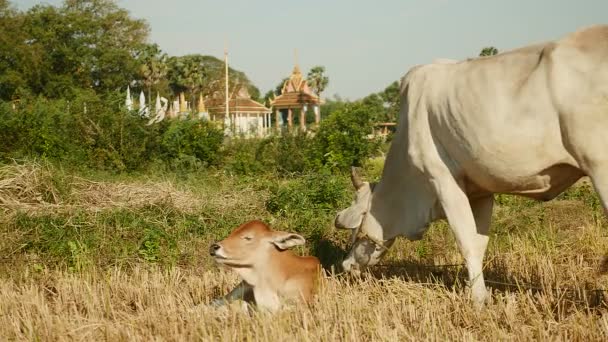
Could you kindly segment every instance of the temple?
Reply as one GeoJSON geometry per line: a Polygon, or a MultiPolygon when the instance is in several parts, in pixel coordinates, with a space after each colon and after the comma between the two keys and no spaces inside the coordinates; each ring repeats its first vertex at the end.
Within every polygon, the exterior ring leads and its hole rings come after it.
{"type": "Polygon", "coordinates": [[[234,92],[228,102],[228,108],[229,118],[226,118],[225,100],[223,96],[218,98],[212,98],[208,103],[208,112],[211,120],[214,121],[224,122],[228,127],[224,127],[228,134],[240,134],[248,137],[253,136],[265,136],[270,134],[271,122],[271,110],[258,102],[253,100],[250,96],[245,86],[240,86],[238,91],[234,92]]]}
{"type": "Polygon", "coordinates": [[[281,94],[270,100],[271,109],[252,99],[246,85],[238,84],[229,92],[227,51],[224,51],[225,73],[224,77],[225,91],[217,91],[207,99],[200,93],[198,100],[191,103],[187,101],[184,92],[180,92],[172,102],[158,94],[153,112],[150,105],[146,105],[143,91],[141,91],[139,105],[135,104],[131,95],[131,90],[128,85],[125,103],[125,107],[130,111],[137,108],[140,115],[149,119],[148,125],[160,122],[164,119],[189,118],[197,117],[203,120],[208,120],[222,126],[227,135],[247,137],[263,137],[272,133],[272,119],[271,115],[274,109],[276,133],[280,133],[280,128],[286,126],[292,131],[294,125],[293,120],[294,112],[299,115],[299,128],[306,132],[307,116],[310,108],[314,114],[314,123],[318,124],[320,120],[320,110],[321,100],[310,88],[307,81],[303,77],[297,62],[297,54],[295,65],[291,75],[282,85],[281,94]]]}
{"type": "Polygon", "coordinates": [[[299,111],[299,125],[301,130],[306,131],[306,115],[309,108],[312,108],[314,115],[314,121],[317,125],[320,120],[320,106],[322,103],[321,99],[311,91],[306,80],[303,77],[297,62],[292,73],[288,80],[284,83],[280,95],[270,101],[270,105],[275,112],[275,125],[278,130],[283,122],[287,121],[287,125],[289,129],[293,129],[293,120],[294,110],[299,111]],[[283,119],[286,111],[286,120],[283,119]]]}

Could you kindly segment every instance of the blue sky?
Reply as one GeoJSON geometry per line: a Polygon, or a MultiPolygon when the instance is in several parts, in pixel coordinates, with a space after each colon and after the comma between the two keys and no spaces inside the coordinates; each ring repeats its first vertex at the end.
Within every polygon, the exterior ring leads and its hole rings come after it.
{"type": "MultiPolygon", "coordinates": [[[[304,1],[282,0],[215,0],[117,0],[120,6],[129,10],[133,17],[145,19],[151,26],[151,41],[158,43],[162,49],[172,55],[198,53],[222,57],[224,42],[228,41],[230,63],[232,67],[244,71],[263,93],[272,88],[284,77],[288,76],[294,66],[294,49],[298,48],[299,64],[304,72],[314,65],[324,65],[331,82],[323,97],[338,94],[343,98],[356,99],[383,89],[392,82],[399,79],[412,65],[428,62],[435,58],[451,58],[460,59],[477,55],[483,46],[494,45],[501,51],[533,43],[557,38],[582,26],[599,23],[608,23],[608,0],[511,0],[507,1],[475,0],[310,0],[304,1]]],[[[35,4],[60,4],[62,0],[11,0],[21,9],[26,9],[35,4]]]]}

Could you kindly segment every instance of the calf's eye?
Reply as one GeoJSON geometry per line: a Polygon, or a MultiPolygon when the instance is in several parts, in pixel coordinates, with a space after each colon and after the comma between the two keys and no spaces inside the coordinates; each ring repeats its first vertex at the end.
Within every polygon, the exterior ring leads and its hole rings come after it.
{"type": "Polygon", "coordinates": [[[243,239],[247,241],[251,241],[252,239],[252,237],[250,236],[244,236],[243,239]]]}

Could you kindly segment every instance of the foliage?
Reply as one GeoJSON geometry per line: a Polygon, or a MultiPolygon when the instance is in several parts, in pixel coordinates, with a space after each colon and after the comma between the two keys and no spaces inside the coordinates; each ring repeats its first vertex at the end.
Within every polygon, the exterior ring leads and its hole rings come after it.
{"type": "Polygon", "coordinates": [[[42,98],[23,99],[14,110],[10,103],[0,103],[0,137],[5,143],[0,146],[0,158],[6,159],[13,158],[38,157],[59,161],[65,164],[104,170],[125,171],[143,170],[153,162],[160,161],[168,166],[195,167],[218,165],[221,160],[220,149],[224,138],[222,131],[206,121],[188,119],[184,120],[163,121],[159,124],[147,126],[147,121],[133,112],[110,109],[119,107],[122,97],[119,93],[111,94],[103,98],[91,92],[82,92],[75,95],[74,101],[56,100],[49,100],[42,98]],[[188,165],[182,165],[189,159],[188,165]]]}
{"type": "MultiPolygon", "coordinates": [[[[225,67],[224,62],[212,56],[207,56],[194,54],[176,57],[170,57],[168,60],[168,77],[171,88],[175,95],[181,92],[186,92],[192,101],[198,98],[198,94],[202,93],[206,97],[212,97],[217,93],[224,94],[224,79],[225,67]]],[[[243,72],[229,68],[229,89],[236,92],[240,86],[245,86],[253,99],[257,100],[260,96],[259,89],[252,84],[243,72]]]]}
{"type": "Polygon", "coordinates": [[[266,207],[270,213],[284,216],[317,215],[321,212],[331,212],[336,210],[347,203],[350,198],[349,193],[351,186],[344,178],[333,175],[327,170],[322,170],[319,172],[304,176],[289,182],[284,185],[277,185],[271,188],[271,196],[266,202],[266,207]]]}
{"type": "Polygon", "coordinates": [[[315,167],[323,166],[342,171],[347,171],[352,165],[357,166],[361,164],[378,150],[380,143],[377,139],[369,136],[372,132],[377,107],[364,103],[354,103],[348,104],[322,121],[313,141],[310,150],[311,161],[315,167]]]}
{"type": "Polygon", "coordinates": [[[392,83],[379,94],[384,102],[386,110],[386,115],[385,117],[387,122],[395,122],[398,120],[400,107],[400,86],[398,80],[392,83]]]}
{"type": "Polygon", "coordinates": [[[157,44],[152,44],[145,47],[138,57],[138,61],[140,64],[139,75],[144,89],[148,91],[148,98],[151,102],[152,96],[152,89],[156,88],[153,90],[165,92],[167,89],[160,89],[159,84],[166,78],[168,71],[168,66],[167,62],[168,58],[167,54],[161,51],[157,44]]]}
{"type": "Polygon", "coordinates": [[[342,256],[340,251],[333,247],[326,240],[331,224],[337,211],[342,208],[346,207],[351,199],[351,184],[347,177],[336,175],[325,168],[314,173],[309,173],[294,179],[270,183],[269,190],[270,194],[265,203],[265,208],[270,214],[287,222],[290,230],[298,232],[307,237],[310,247],[326,266],[333,265],[336,259],[342,256]]]}
{"type": "Polygon", "coordinates": [[[307,77],[308,84],[314,93],[318,96],[324,91],[327,86],[329,82],[329,78],[325,74],[325,68],[322,66],[315,66],[308,72],[307,77]]]}
{"type": "Polygon", "coordinates": [[[304,134],[300,133],[288,134],[276,135],[260,139],[249,139],[245,140],[237,139],[227,143],[224,150],[225,160],[225,167],[229,172],[240,175],[250,175],[267,173],[272,174],[284,174],[284,175],[304,173],[307,169],[308,163],[308,150],[311,139],[304,134]]]}
{"type": "MultiPolygon", "coordinates": [[[[165,93],[172,91],[174,96],[183,91],[187,92],[188,100],[195,101],[199,93],[210,95],[223,87],[224,63],[215,57],[198,55],[170,57],[155,44],[148,43],[149,28],[144,20],[132,18],[127,10],[119,7],[115,0],[65,0],[61,6],[37,5],[24,12],[13,9],[8,1],[3,0],[0,5],[0,99],[8,101],[39,95],[52,99],[59,98],[71,100],[80,92],[92,90],[101,97],[130,85],[133,91],[147,91],[150,100],[153,90],[165,93]]],[[[260,92],[241,71],[230,69],[231,89],[236,89],[236,84],[245,85],[254,99],[259,99],[260,92]]]]}
{"type": "MultiPolygon", "coordinates": [[[[328,168],[339,172],[351,164],[358,164],[376,149],[375,141],[367,139],[373,121],[380,119],[390,98],[381,96],[355,103],[347,103],[339,99],[326,101],[321,115],[329,119],[309,134],[293,133],[245,141],[235,140],[224,146],[224,136],[220,129],[198,119],[168,120],[149,126],[147,120],[123,108],[125,85],[129,84],[134,92],[148,91],[148,99],[152,99],[152,92],[185,92],[192,104],[200,93],[209,98],[223,91],[224,62],[214,57],[199,55],[169,56],[156,45],[148,43],[148,26],[144,21],[133,18],[113,0],[65,0],[61,6],[38,5],[25,12],[15,10],[7,0],[1,0],[0,6],[0,134],[3,144],[0,148],[0,158],[42,158],[80,167],[123,172],[141,171],[147,168],[195,169],[213,167],[224,167],[232,173],[243,175],[269,173],[290,175],[328,168]]],[[[259,91],[242,72],[230,69],[230,89],[234,92],[245,85],[254,99],[260,98],[259,91]]],[[[319,95],[329,83],[323,66],[316,66],[308,72],[310,87],[319,95]]],[[[279,92],[286,78],[278,87],[279,92]]]]}
{"type": "Polygon", "coordinates": [[[25,91],[53,98],[72,98],[76,88],[91,89],[97,92],[114,91],[136,78],[138,67],[136,56],[145,47],[148,34],[148,26],[144,21],[131,18],[126,10],[119,8],[112,0],[66,0],[61,7],[38,5],[25,12],[11,12],[5,26],[0,24],[0,36],[7,35],[14,38],[4,39],[4,50],[10,51],[0,64],[0,74],[4,74],[8,82],[1,82],[0,96],[7,101],[25,91]]]}
{"type": "Polygon", "coordinates": [[[498,49],[492,46],[488,46],[490,47],[484,47],[481,51],[479,55],[480,57],[485,56],[490,56],[498,54],[498,49]]]}
{"type": "Polygon", "coordinates": [[[201,162],[206,166],[211,166],[218,165],[221,159],[219,151],[222,145],[223,139],[223,132],[212,123],[208,121],[194,120],[172,120],[163,135],[161,144],[166,160],[180,161],[189,158],[201,162]]]}

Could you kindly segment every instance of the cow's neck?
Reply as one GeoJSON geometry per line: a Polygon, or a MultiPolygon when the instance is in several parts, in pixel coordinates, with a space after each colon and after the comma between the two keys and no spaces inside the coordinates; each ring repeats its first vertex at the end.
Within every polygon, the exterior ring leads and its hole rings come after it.
{"type": "Polygon", "coordinates": [[[370,224],[369,233],[385,240],[401,235],[411,239],[420,239],[428,227],[429,223],[438,218],[440,214],[437,208],[437,198],[431,187],[429,180],[423,172],[421,166],[416,159],[416,148],[429,142],[430,134],[427,117],[420,111],[402,108],[402,117],[399,123],[398,129],[387,155],[381,180],[374,190],[370,210],[371,214],[378,224],[370,224]],[[373,232],[373,230],[381,230],[381,232],[373,232]]]}
{"type": "Polygon", "coordinates": [[[430,190],[427,181],[419,173],[400,170],[401,172],[384,176],[375,189],[369,214],[379,223],[370,225],[369,230],[373,230],[372,225],[381,228],[381,232],[369,232],[372,236],[376,236],[384,240],[388,240],[400,235],[412,240],[419,240],[426,230],[430,222],[436,218],[437,213],[434,209],[436,202],[436,198],[430,190]]]}

